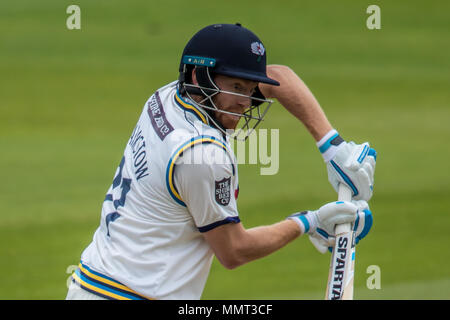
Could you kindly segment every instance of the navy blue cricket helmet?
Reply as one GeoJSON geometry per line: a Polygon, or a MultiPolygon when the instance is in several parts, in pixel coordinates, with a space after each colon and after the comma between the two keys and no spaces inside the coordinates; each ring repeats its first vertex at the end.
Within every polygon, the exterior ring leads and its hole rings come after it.
{"type": "Polygon", "coordinates": [[[182,73],[186,71],[185,65],[208,67],[212,73],[235,77],[279,86],[278,82],[267,77],[266,70],[266,51],[260,39],[251,31],[239,24],[215,24],[206,27],[197,32],[190,40],[185,47],[181,59],[179,71],[182,73]]]}

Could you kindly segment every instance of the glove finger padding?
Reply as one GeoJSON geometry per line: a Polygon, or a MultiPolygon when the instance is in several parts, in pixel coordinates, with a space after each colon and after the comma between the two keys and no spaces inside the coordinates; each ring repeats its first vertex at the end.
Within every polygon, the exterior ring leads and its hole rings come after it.
{"type": "Polygon", "coordinates": [[[350,156],[344,164],[344,167],[348,169],[353,171],[357,171],[358,170],[368,154],[368,153],[370,149],[369,144],[368,142],[358,145],[352,141],[347,144],[347,145],[351,151],[350,150],[351,154],[350,156]]]}
{"type": "Polygon", "coordinates": [[[335,242],[335,238],[333,237],[329,237],[325,238],[320,235],[321,234],[315,233],[313,235],[309,235],[309,238],[311,242],[318,251],[323,254],[326,253],[329,247],[333,247],[335,242]]]}
{"type": "MultiPolygon", "coordinates": [[[[320,208],[317,212],[317,216],[327,220],[327,225],[331,219],[344,221],[343,223],[353,222],[353,229],[355,232],[355,242],[356,244],[367,235],[370,230],[373,223],[373,218],[367,202],[363,200],[354,200],[350,202],[344,202],[340,201],[328,204],[320,208]],[[352,218],[341,219],[341,218],[336,219],[336,215],[342,217],[342,212],[345,212],[347,209],[355,211],[352,218]],[[333,205],[341,202],[342,206],[334,206],[333,210],[333,205]],[[335,216],[330,212],[335,211],[335,216]],[[348,220],[353,219],[352,222],[348,220]]],[[[319,225],[313,232],[309,234],[309,239],[316,249],[323,254],[328,250],[328,251],[332,252],[335,242],[334,226],[332,230],[326,230],[318,217],[319,225]]],[[[341,222],[336,223],[340,224],[341,222]]]]}
{"type": "Polygon", "coordinates": [[[355,237],[356,235],[355,242],[356,244],[368,234],[373,224],[373,216],[366,201],[361,200],[352,202],[358,207],[358,216],[354,224],[353,230],[355,231],[355,237]]]}
{"type": "Polygon", "coordinates": [[[336,130],[333,129],[322,138],[317,144],[327,166],[328,180],[337,193],[340,182],[346,185],[352,190],[352,195],[353,199],[360,199],[368,201],[372,196],[373,192],[374,176],[377,155],[375,150],[371,148],[369,143],[365,142],[359,145],[352,141],[346,142],[340,137],[336,130]]]}
{"type": "Polygon", "coordinates": [[[367,156],[365,162],[365,164],[371,165],[369,166],[372,168],[372,172],[373,174],[375,173],[376,161],[374,157],[372,156],[367,156]]]}
{"type": "Polygon", "coordinates": [[[367,171],[362,168],[360,169],[359,169],[357,174],[358,176],[358,180],[365,185],[367,185],[371,187],[369,188],[361,189],[359,194],[353,198],[357,200],[365,199],[369,199],[372,197],[373,191],[373,183],[367,171]]]}
{"type": "Polygon", "coordinates": [[[356,205],[351,202],[345,201],[338,201],[336,202],[328,203],[320,208],[317,212],[318,225],[317,227],[323,230],[330,235],[334,235],[334,231],[336,224],[351,223],[355,221],[358,208],[356,205]]]}
{"type": "Polygon", "coordinates": [[[363,168],[359,170],[364,170],[367,175],[368,175],[370,183],[373,184],[374,178],[374,169],[370,163],[368,162],[367,162],[363,164],[363,168]]]}
{"type": "Polygon", "coordinates": [[[337,224],[352,223],[356,238],[355,239],[356,243],[367,235],[370,230],[372,223],[372,215],[369,209],[367,202],[363,200],[355,200],[351,201],[340,201],[329,203],[314,211],[305,211],[295,213],[286,218],[296,221],[303,235],[307,233],[311,242],[319,252],[324,253],[333,247],[335,242],[335,228],[337,224]]]}

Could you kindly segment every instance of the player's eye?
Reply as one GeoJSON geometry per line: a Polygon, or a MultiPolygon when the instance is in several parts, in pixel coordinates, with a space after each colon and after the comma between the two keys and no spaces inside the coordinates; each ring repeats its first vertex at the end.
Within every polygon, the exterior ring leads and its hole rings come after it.
{"type": "Polygon", "coordinates": [[[247,94],[250,95],[250,96],[254,94],[256,88],[247,89],[238,84],[235,84],[234,87],[234,92],[243,94],[247,94]]]}

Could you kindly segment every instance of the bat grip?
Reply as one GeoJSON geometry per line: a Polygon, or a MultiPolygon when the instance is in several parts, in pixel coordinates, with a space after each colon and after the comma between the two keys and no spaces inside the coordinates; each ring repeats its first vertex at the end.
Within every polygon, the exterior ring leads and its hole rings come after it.
{"type": "MultiPolygon", "coordinates": [[[[338,201],[351,201],[352,196],[352,192],[350,188],[344,184],[340,183],[338,189],[338,201]]],[[[345,224],[337,225],[335,229],[335,232],[336,236],[343,233],[349,232],[351,230],[351,226],[350,222],[345,224]]]]}

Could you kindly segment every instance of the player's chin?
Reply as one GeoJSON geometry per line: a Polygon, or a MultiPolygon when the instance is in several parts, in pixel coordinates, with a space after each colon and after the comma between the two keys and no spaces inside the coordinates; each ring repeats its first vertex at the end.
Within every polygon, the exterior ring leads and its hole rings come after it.
{"type": "Polygon", "coordinates": [[[238,124],[241,117],[237,115],[227,114],[225,114],[221,122],[224,128],[227,129],[231,130],[235,130],[238,124]]]}

